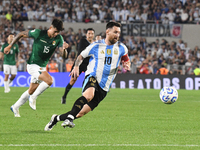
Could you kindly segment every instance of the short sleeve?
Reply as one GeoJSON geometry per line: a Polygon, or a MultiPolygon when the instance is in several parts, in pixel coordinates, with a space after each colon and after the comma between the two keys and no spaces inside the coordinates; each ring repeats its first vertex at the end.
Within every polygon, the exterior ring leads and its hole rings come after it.
{"type": "Polygon", "coordinates": [[[40,31],[42,30],[38,29],[33,29],[35,30],[30,30],[29,33],[29,37],[31,37],[35,39],[37,39],[40,34],[40,31]]]}
{"type": "Polygon", "coordinates": [[[62,35],[58,35],[60,36],[60,40],[58,46],[58,47],[62,47],[64,42],[62,35]]]}
{"type": "Polygon", "coordinates": [[[85,58],[93,54],[94,50],[94,48],[98,45],[95,44],[91,44],[88,46],[82,51],[80,55],[81,55],[85,58]]]}

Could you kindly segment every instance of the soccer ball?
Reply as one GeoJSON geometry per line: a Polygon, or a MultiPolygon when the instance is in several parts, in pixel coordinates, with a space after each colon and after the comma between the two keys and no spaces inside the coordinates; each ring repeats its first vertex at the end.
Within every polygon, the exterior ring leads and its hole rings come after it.
{"type": "Polygon", "coordinates": [[[161,101],[165,103],[166,104],[171,104],[177,101],[178,97],[178,93],[176,89],[173,87],[163,87],[160,92],[160,97],[161,101]]]}

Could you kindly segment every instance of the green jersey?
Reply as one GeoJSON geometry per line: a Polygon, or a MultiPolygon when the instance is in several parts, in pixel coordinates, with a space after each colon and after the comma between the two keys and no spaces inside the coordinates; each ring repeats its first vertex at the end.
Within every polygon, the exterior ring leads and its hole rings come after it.
{"type": "MultiPolygon", "coordinates": [[[[16,54],[20,53],[19,52],[19,48],[17,44],[14,44],[11,49],[9,53],[10,54],[4,54],[4,58],[3,64],[12,65],[16,65],[16,61],[15,60],[16,54]]],[[[7,43],[3,44],[0,50],[0,52],[3,52],[4,53],[4,48],[8,46],[9,44],[6,42],[7,43]]]]}
{"type": "Polygon", "coordinates": [[[49,37],[47,33],[47,30],[43,30],[35,29],[29,31],[29,37],[33,37],[34,38],[34,42],[32,48],[32,52],[30,57],[28,61],[28,64],[36,64],[40,66],[41,67],[46,67],[47,64],[50,58],[54,52],[57,46],[58,47],[62,47],[63,45],[63,37],[60,35],[55,36],[57,37],[51,38],[49,37]]]}

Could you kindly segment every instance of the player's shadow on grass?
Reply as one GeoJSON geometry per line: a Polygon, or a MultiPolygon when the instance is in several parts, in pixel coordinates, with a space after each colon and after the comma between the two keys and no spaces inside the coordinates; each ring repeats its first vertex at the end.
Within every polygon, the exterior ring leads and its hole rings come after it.
{"type": "Polygon", "coordinates": [[[23,133],[36,134],[34,133],[41,134],[47,134],[51,133],[52,134],[56,134],[56,132],[49,131],[51,132],[40,130],[28,130],[30,131],[27,130],[25,131],[21,131],[22,133],[25,132],[23,133]]]}

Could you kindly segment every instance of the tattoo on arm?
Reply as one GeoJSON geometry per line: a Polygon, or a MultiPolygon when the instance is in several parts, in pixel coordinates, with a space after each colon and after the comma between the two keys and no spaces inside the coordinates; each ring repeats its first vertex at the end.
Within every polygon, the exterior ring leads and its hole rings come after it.
{"type": "Polygon", "coordinates": [[[75,66],[80,66],[80,65],[82,62],[84,58],[80,55],[77,57],[76,63],[75,61],[75,66]]]}
{"type": "Polygon", "coordinates": [[[23,37],[28,38],[29,37],[28,32],[29,34],[29,30],[25,31],[23,31],[18,34],[17,35],[10,44],[12,47],[18,40],[19,42],[19,39],[23,37]]]}

